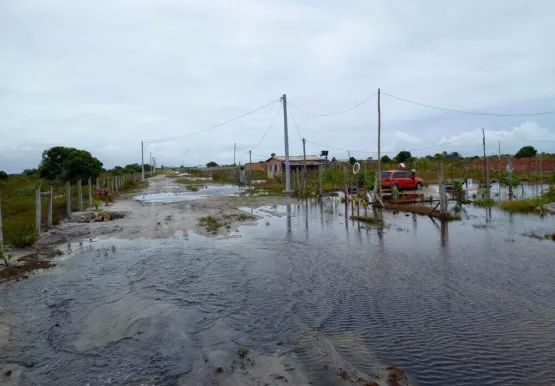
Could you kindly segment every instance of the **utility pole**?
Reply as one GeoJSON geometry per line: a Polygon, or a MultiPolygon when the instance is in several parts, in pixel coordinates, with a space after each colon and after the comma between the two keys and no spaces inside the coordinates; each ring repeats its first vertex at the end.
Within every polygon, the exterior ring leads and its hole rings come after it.
{"type": "Polygon", "coordinates": [[[156,159],[154,156],[152,159],[153,166],[152,164],[153,168],[153,173],[155,173],[156,169],[156,159]]]}
{"type": "Polygon", "coordinates": [[[142,140],[141,143],[141,179],[143,182],[145,178],[144,173],[144,144],[142,140]]]}
{"type": "Polygon", "coordinates": [[[287,109],[286,94],[283,94],[282,98],[284,117],[284,131],[285,153],[285,174],[286,182],[285,193],[288,194],[291,192],[290,183],[290,166],[289,153],[288,132],[287,113],[287,109]]]}
{"type": "Polygon", "coordinates": [[[376,179],[375,183],[374,192],[375,201],[378,200],[381,202],[381,117],[380,94],[380,89],[378,89],[377,100],[378,122],[378,129],[377,152],[377,164],[376,179]]]}
{"type": "Polygon", "coordinates": [[[233,164],[235,167],[236,163],[236,143],[234,143],[234,160],[233,164]]]}
{"type": "Polygon", "coordinates": [[[306,157],[306,139],[304,138],[302,138],[303,148],[303,180],[304,188],[306,188],[306,176],[307,172],[306,157]]]}
{"type": "Polygon", "coordinates": [[[149,163],[150,167],[149,175],[152,175],[153,169],[152,171],[153,167],[152,169],[153,164],[152,159],[152,154],[150,151],[149,155],[150,153],[150,159],[149,163]]]}
{"type": "Polygon", "coordinates": [[[500,197],[501,181],[501,156],[500,145],[500,141],[498,141],[498,164],[497,168],[498,174],[498,191],[500,197]]]}
{"type": "Polygon", "coordinates": [[[348,152],[348,158],[350,161],[351,154],[349,149],[348,152]]]}
{"type": "Polygon", "coordinates": [[[487,156],[486,155],[485,135],[485,131],[486,130],[482,129],[483,135],[483,151],[485,167],[485,171],[486,189],[486,194],[488,198],[490,197],[489,180],[489,169],[488,165],[489,165],[487,156]]]}

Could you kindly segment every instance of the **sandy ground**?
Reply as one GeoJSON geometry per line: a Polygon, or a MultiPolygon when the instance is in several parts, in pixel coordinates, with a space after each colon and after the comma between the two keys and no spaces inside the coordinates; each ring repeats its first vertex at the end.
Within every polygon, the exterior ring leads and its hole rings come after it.
{"type": "MultiPolygon", "coordinates": [[[[186,235],[190,232],[210,236],[215,236],[198,223],[201,217],[212,216],[218,219],[229,216],[245,213],[238,208],[245,207],[257,207],[265,205],[295,203],[295,199],[286,197],[231,197],[221,196],[205,197],[190,201],[160,204],[144,203],[133,198],[139,195],[162,193],[181,193],[186,192],[185,185],[175,183],[173,179],[162,176],[157,176],[149,179],[149,186],[139,192],[118,197],[115,203],[100,208],[100,211],[121,213],[124,217],[110,221],[102,222],[84,222],[84,218],[89,218],[94,211],[92,208],[85,212],[74,212],[70,219],[63,220],[60,224],[45,232],[41,233],[41,238],[30,248],[18,249],[6,247],[6,252],[13,255],[13,261],[32,254],[36,254],[43,257],[50,255],[58,246],[69,242],[82,241],[101,236],[107,236],[128,239],[143,238],[154,239],[171,237],[177,233],[186,235]]],[[[230,224],[230,228],[221,227],[216,235],[230,235],[236,232],[239,222],[235,221],[230,224]]]]}

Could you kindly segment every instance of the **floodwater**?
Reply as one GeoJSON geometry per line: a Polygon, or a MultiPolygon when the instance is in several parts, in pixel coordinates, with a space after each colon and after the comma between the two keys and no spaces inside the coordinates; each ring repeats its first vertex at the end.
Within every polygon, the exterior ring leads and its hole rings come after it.
{"type": "Polygon", "coordinates": [[[239,194],[244,188],[239,187],[236,185],[195,185],[199,190],[194,192],[190,191],[182,192],[175,192],[171,193],[167,192],[161,193],[141,194],[134,197],[135,200],[141,201],[146,203],[159,204],[180,202],[187,201],[191,201],[213,196],[233,196],[239,194]]]}
{"type": "Polygon", "coordinates": [[[324,206],[308,203],[245,210],[265,217],[257,225],[240,227],[239,237],[209,238],[177,234],[167,240],[136,240],[100,239],[72,245],[57,267],[38,274],[27,280],[8,284],[1,295],[3,309],[18,319],[9,344],[0,355],[0,362],[10,361],[25,367],[23,384],[65,385],[134,384],[209,384],[202,372],[219,352],[234,354],[237,345],[249,347],[251,351],[273,354],[290,352],[310,371],[314,385],[334,384],[321,376],[323,364],[329,361],[325,350],[315,344],[318,337],[332,345],[335,353],[365,374],[374,374],[376,364],[396,364],[420,385],[555,385],[555,242],[525,237],[527,232],[555,232],[555,216],[508,215],[493,209],[466,208],[461,222],[441,223],[424,216],[384,213],[385,229],[365,228],[345,219],[345,207],[337,200],[326,200],[324,206]]]}

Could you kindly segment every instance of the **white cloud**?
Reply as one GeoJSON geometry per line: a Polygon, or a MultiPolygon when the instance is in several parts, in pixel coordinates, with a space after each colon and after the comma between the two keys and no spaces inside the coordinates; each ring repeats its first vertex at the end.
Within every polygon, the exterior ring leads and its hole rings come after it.
{"type": "MultiPolygon", "coordinates": [[[[474,3],[396,0],[385,3],[354,0],[347,6],[328,0],[308,4],[292,0],[243,1],[233,4],[227,1],[128,0],[70,1],[43,0],[2,2],[0,8],[0,168],[14,173],[38,164],[42,150],[55,144],[89,149],[109,167],[139,161],[140,140],[181,136],[209,127],[264,104],[286,93],[290,102],[309,111],[325,113],[351,107],[381,87],[385,92],[425,103],[460,109],[514,113],[554,109],[555,53],[552,49],[554,3],[546,1],[530,5],[520,0],[486,1],[477,13],[474,3]]],[[[508,134],[506,148],[533,137],[530,131],[547,138],[555,132],[555,116],[533,117],[539,131],[526,125],[516,130],[526,119],[454,115],[401,102],[382,95],[382,141],[384,150],[395,154],[403,148],[423,148],[464,133],[480,134],[480,127],[508,134]]],[[[150,148],[162,164],[229,162],[234,142],[242,149],[237,160],[248,161],[246,150],[255,147],[275,115],[276,105],[217,129],[150,148]]],[[[375,100],[370,101],[348,114],[319,118],[293,111],[302,137],[325,146],[308,145],[306,150],[316,154],[323,146],[342,159],[348,149],[361,156],[375,151],[377,118],[375,100]]],[[[273,152],[283,153],[283,124],[280,116],[255,153],[261,158],[273,152]]],[[[479,152],[482,139],[445,144],[446,150],[479,152]]],[[[303,148],[294,124],[290,122],[291,154],[300,154],[303,148]]],[[[537,142],[538,148],[554,152],[550,142],[537,142]]]]}

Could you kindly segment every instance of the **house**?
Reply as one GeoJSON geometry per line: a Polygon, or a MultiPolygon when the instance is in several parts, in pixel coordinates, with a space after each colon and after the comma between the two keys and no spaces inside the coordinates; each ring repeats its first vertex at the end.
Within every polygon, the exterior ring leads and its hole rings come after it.
{"type": "Polygon", "coordinates": [[[245,169],[250,171],[252,172],[256,171],[265,172],[267,171],[267,165],[264,161],[261,161],[257,162],[249,163],[245,164],[245,169]]]}
{"type": "MultiPolygon", "coordinates": [[[[329,164],[329,160],[325,156],[311,155],[307,155],[305,156],[289,156],[290,172],[301,172],[306,162],[307,171],[317,171],[321,166],[329,164]]],[[[281,176],[285,171],[285,156],[278,156],[274,153],[272,153],[270,158],[266,160],[268,178],[273,178],[276,176],[281,176]]]]}

